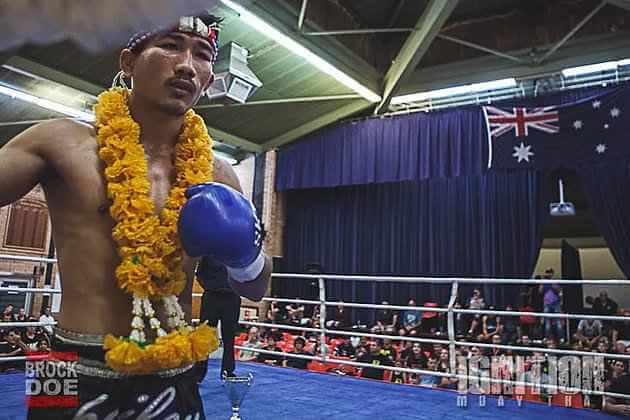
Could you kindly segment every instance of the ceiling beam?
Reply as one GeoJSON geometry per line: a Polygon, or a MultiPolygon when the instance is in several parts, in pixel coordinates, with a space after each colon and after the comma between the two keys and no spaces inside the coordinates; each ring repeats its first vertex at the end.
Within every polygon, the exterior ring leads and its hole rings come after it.
{"type": "Polygon", "coordinates": [[[262,152],[263,150],[262,146],[251,141],[240,137],[217,128],[207,125],[208,132],[212,138],[222,143],[230,145],[239,147],[251,152],[256,153],[262,152]]]}
{"type": "MultiPolygon", "coordinates": [[[[518,78],[525,78],[558,72],[565,68],[608,61],[630,58],[630,32],[624,31],[613,34],[576,40],[559,50],[551,60],[539,65],[530,58],[530,62],[521,64],[511,62],[499,57],[489,56],[417,69],[399,89],[398,95],[402,95],[467,84],[513,77],[518,78]]],[[[532,49],[517,50],[508,53],[518,57],[527,57],[532,49]]]]}
{"type": "Polygon", "coordinates": [[[600,3],[569,31],[569,32],[541,57],[537,61],[539,64],[544,62],[550,58],[556,51],[564,45],[585,25],[607,4],[607,0],[602,0],[600,3]]]}
{"type": "MultiPolygon", "coordinates": [[[[325,60],[335,67],[353,78],[374,92],[379,93],[381,74],[372,65],[338,40],[333,37],[317,38],[303,36],[301,32],[295,31],[296,10],[285,0],[279,0],[275,2],[247,2],[243,0],[236,0],[241,4],[285,35],[325,60]]],[[[309,29],[319,31],[323,29],[316,22],[309,20],[309,29]]]]}
{"type": "Polygon", "coordinates": [[[608,0],[608,3],[617,7],[630,11],[630,0],[608,0]]]}
{"type": "Polygon", "coordinates": [[[17,55],[10,57],[4,64],[37,77],[69,87],[90,95],[96,96],[105,90],[105,88],[88,82],[84,80],[43,65],[17,55]]]}
{"type": "Polygon", "coordinates": [[[375,110],[375,114],[387,110],[392,97],[401,82],[403,82],[408,75],[413,72],[446,21],[457,5],[459,0],[431,0],[414,27],[414,31],[409,35],[385,76],[382,99],[375,110]]]}
{"type": "Polygon", "coordinates": [[[277,137],[262,145],[263,149],[268,150],[281,146],[313,132],[330,124],[352,115],[365,109],[371,106],[370,102],[363,100],[356,100],[347,105],[319,117],[305,124],[291,130],[277,137]]]}

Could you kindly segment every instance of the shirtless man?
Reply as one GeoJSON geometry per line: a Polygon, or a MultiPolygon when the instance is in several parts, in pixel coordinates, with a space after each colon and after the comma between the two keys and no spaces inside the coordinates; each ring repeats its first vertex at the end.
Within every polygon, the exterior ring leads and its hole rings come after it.
{"type": "MultiPolygon", "coordinates": [[[[67,119],[59,119],[39,124],[24,131],[0,149],[0,206],[5,206],[19,199],[39,183],[43,186],[51,217],[60,273],[63,280],[63,297],[53,349],[78,351],[80,357],[94,361],[89,366],[96,366],[94,376],[79,376],[78,386],[81,409],[30,410],[28,418],[72,418],[94,413],[99,420],[119,410],[133,412],[131,418],[139,417],[151,402],[160,398],[171,402],[156,419],[178,414],[182,418],[204,418],[195,378],[189,365],[163,376],[160,372],[142,377],[114,372],[103,364],[103,334],[128,337],[132,318],[132,303],[130,296],[117,287],[115,269],[121,261],[111,233],[115,223],[109,212],[110,205],[104,173],[105,165],[98,155],[97,132],[94,126],[67,119]]],[[[163,209],[175,179],[174,154],[177,141],[184,122],[184,113],[195,105],[213,79],[213,63],[216,56],[216,43],[207,40],[208,28],[219,21],[213,15],[195,19],[194,28],[179,26],[134,37],[120,55],[121,71],[133,82],[128,104],[131,116],[141,127],[140,139],[148,166],[150,193],[157,215],[163,209]],[[207,26],[205,33],[196,30],[201,20],[207,26]]],[[[271,271],[271,260],[262,253],[264,268],[249,279],[230,280],[230,284],[240,295],[260,301],[267,287],[271,271]]],[[[180,297],[182,307],[190,320],[193,274],[197,259],[184,255],[184,268],[188,285],[180,297]]],[[[214,158],[214,181],[241,190],[237,176],[227,163],[214,158]]],[[[164,317],[155,307],[163,324],[164,317]]]]}

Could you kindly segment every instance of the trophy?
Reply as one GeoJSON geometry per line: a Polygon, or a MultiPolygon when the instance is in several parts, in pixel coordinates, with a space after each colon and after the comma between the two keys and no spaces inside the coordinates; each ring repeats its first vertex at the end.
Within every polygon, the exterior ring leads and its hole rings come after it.
{"type": "Polygon", "coordinates": [[[245,376],[228,376],[225,371],[222,375],[222,384],[227,394],[231,404],[232,410],[232,414],[229,420],[241,420],[240,411],[240,406],[251,385],[253,382],[254,375],[250,372],[245,376]]]}

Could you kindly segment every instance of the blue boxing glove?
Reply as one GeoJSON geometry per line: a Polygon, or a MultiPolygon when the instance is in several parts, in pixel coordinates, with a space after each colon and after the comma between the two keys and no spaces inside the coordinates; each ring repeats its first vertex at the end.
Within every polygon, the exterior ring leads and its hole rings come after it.
{"type": "Polygon", "coordinates": [[[265,256],[262,250],[263,231],[252,203],[239,192],[227,185],[216,183],[205,183],[190,187],[186,192],[187,201],[181,209],[178,224],[180,239],[184,250],[191,257],[208,256],[225,265],[231,278],[239,282],[246,282],[256,279],[263,270],[265,263],[265,256]]]}

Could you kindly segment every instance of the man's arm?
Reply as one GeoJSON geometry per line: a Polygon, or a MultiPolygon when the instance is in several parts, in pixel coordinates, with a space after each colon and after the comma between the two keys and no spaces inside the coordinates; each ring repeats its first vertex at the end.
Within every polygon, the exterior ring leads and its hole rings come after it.
{"type": "Polygon", "coordinates": [[[27,129],[15,137],[0,149],[0,207],[7,205],[19,199],[31,190],[39,183],[47,168],[45,148],[46,140],[55,135],[65,123],[60,120],[56,120],[36,125],[27,129]]]}
{"type": "Polygon", "coordinates": [[[616,404],[613,398],[604,395],[602,406],[603,411],[614,414],[618,414],[628,416],[630,416],[630,405],[626,404],[616,404]]]}
{"type": "Polygon", "coordinates": [[[185,256],[183,262],[183,269],[186,275],[187,281],[185,288],[180,295],[179,300],[180,305],[186,316],[186,320],[190,322],[192,318],[192,300],[193,284],[195,276],[195,270],[197,263],[198,259],[192,258],[185,256]]]}
{"type": "MultiPolygon", "coordinates": [[[[229,283],[233,290],[242,296],[254,301],[260,301],[265,294],[267,290],[273,268],[271,258],[265,255],[265,262],[264,267],[260,275],[254,280],[242,283],[234,281],[231,277],[229,283]]],[[[222,183],[229,186],[242,193],[242,188],[239,180],[233,168],[225,161],[215,157],[214,162],[214,178],[215,182],[222,183]]]]}

